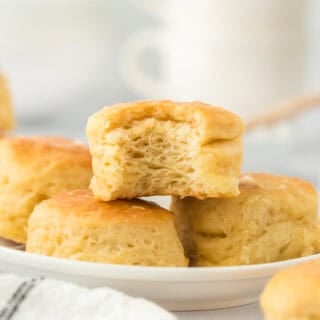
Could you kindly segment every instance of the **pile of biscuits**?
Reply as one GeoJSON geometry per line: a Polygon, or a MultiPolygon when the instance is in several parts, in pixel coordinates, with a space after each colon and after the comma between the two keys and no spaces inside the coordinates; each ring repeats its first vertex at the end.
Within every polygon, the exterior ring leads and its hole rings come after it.
{"type": "MultiPolygon", "coordinates": [[[[3,135],[0,140],[0,237],[26,245],[26,250],[33,253],[79,260],[108,263],[153,266],[208,266],[249,264],[269,262],[311,255],[319,251],[318,195],[313,186],[307,182],[294,178],[255,173],[241,174],[243,122],[238,116],[226,110],[199,102],[184,103],[169,101],[143,101],[106,107],[89,118],[87,128],[89,147],[68,139],[53,137],[20,137],[3,135]],[[157,195],[172,195],[171,210],[166,210],[153,203],[136,198],[157,195]]],[[[9,129],[6,120],[0,117],[0,128],[9,129]]]]}

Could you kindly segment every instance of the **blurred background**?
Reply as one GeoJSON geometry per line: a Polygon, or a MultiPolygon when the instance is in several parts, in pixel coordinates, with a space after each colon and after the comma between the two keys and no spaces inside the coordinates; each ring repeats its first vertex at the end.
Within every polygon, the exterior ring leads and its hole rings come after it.
{"type": "MultiPolygon", "coordinates": [[[[146,99],[165,98],[184,100],[199,100],[223,106],[241,115],[247,121],[272,112],[279,102],[291,98],[320,93],[320,1],[316,0],[184,0],[59,0],[55,1],[17,0],[0,0],[0,71],[5,73],[9,81],[18,120],[17,132],[21,134],[55,134],[85,140],[85,128],[87,117],[104,106],[118,102],[146,99]]],[[[287,119],[277,121],[269,126],[257,126],[245,135],[245,170],[256,170],[302,176],[320,186],[320,108],[316,106],[287,119]]]]}

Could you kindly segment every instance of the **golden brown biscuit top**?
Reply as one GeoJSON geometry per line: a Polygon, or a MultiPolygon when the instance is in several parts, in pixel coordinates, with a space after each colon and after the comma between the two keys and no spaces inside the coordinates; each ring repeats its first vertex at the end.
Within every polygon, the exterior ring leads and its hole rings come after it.
{"type": "Polygon", "coordinates": [[[278,190],[296,190],[298,189],[304,192],[307,192],[317,196],[317,191],[312,184],[308,182],[295,177],[281,176],[273,175],[265,173],[243,173],[240,178],[240,192],[245,192],[249,190],[255,189],[278,190]]]}
{"type": "Polygon", "coordinates": [[[105,202],[95,199],[91,191],[89,190],[76,190],[59,194],[43,202],[43,206],[47,208],[57,209],[67,215],[74,215],[89,218],[93,218],[101,220],[119,220],[137,224],[138,223],[156,223],[173,219],[173,214],[169,211],[164,209],[153,203],[138,199],[126,200],[119,199],[107,202],[105,202]]]}
{"type": "Polygon", "coordinates": [[[184,122],[198,126],[200,130],[200,134],[203,143],[209,143],[214,140],[221,139],[232,139],[241,135],[244,130],[244,124],[240,117],[233,113],[222,108],[196,101],[194,102],[176,102],[168,100],[151,100],[126,103],[121,103],[106,107],[89,118],[87,129],[88,137],[93,136],[98,136],[102,138],[104,134],[118,127],[130,127],[133,122],[149,118],[153,118],[157,120],[164,121],[184,122]]]}
{"type": "Polygon", "coordinates": [[[34,137],[12,136],[0,136],[0,148],[4,148],[9,152],[11,152],[14,157],[20,160],[27,159],[43,158],[54,154],[56,158],[67,157],[71,159],[74,159],[80,163],[91,163],[91,158],[88,147],[83,144],[70,139],[59,137],[34,137]]]}
{"type": "Polygon", "coordinates": [[[318,318],[320,314],[320,260],[317,260],[292,266],[277,273],[269,282],[263,292],[261,298],[261,304],[266,311],[272,311],[293,316],[312,315],[318,318]]]}

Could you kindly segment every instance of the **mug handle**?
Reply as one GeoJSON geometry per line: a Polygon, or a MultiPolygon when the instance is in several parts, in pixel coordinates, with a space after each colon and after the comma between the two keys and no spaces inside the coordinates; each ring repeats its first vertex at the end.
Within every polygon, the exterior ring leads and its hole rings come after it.
{"type": "Polygon", "coordinates": [[[130,37],[123,45],[120,51],[120,57],[119,61],[120,65],[120,72],[124,81],[133,92],[146,98],[161,98],[165,92],[165,80],[157,79],[144,71],[140,62],[139,64],[139,59],[145,51],[151,49],[163,52],[165,51],[164,45],[165,43],[165,33],[161,30],[143,30],[130,37]]]}

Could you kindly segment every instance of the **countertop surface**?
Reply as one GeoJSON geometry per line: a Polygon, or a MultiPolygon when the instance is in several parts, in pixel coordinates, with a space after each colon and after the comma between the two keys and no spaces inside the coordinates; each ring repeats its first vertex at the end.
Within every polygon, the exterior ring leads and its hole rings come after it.
{"type": "Polygon", "coordinates": [[[233,319],[242,320],[263,320],[262,312],[260,310],[258,303],[248,305],[244,306],[225,309],[214,310],[194,312],[175,312],[176,317],[180,320],[212,320],[216,319],[223,320],[235,320],[233,319]]]}

